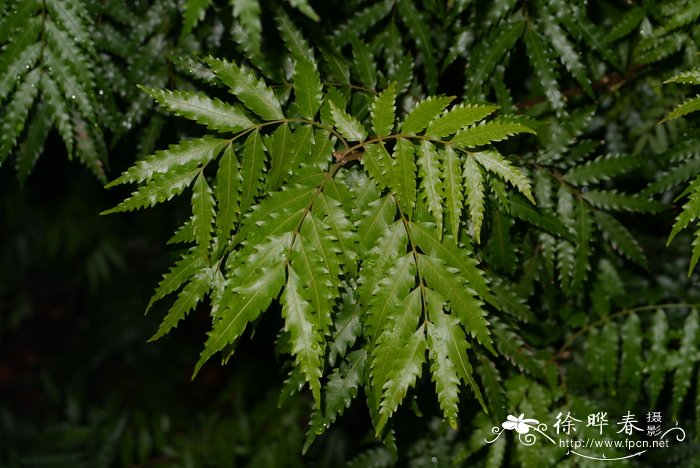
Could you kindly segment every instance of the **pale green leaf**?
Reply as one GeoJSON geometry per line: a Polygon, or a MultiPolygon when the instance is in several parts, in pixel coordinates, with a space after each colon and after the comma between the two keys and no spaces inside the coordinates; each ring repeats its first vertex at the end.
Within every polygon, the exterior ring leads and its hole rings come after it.
{"type": "Polygon", "coordinates": [[[229,104],[224,103],[218,99],[209,97],[205,94],[188,91],[175,91],[155,89],[139,86],[142,90],[150,95],[160,104],[175,114],[197,122],[212,130],[236,133],[249,128],[255,125],[244,112],[229,104]]]}
{"type": "Polygon", "coordinates": [[[686,101],[679,105],[672,111],[662,119],[661,123],[672,120],[677,119],[691,113],[700,111],[700,95],[697,96],[686,101]]]}
{"type": "Polygon", "coordinates": [[[256,260],[257,273],[249,277],[244,277],[242,281],[231,288],[231,293],[226,302],[214,317],[212,327],[194,370],[194,376],[198,373],[204,363],[215,354],[234,342],[243,332],[248,323],[256,319],[270,304],[278,295],[285,282],[285,266],[284,261],[280,261],[280,255],[289,247],[291,233],[282,236],[269,238],[267,242],[259,244],[254,256],[251,260],[256,260]]]}
{"type": "Polygon", "coordinates": [[[635,155],[632,154],[628,155],[605,155],[597,158],[584,164],[575,166],[565,173],[564,177],[567,181],[578,185],[582,185],[607,180],[617,175],[622,174],[638,166],[642,161],[635,155]]]}
{"type": "Polygon", "coordinates": [[[446,263],[448,267],[456,269],[467,282],[468,286],[477,293],[480,298],[497,308],[500,309],[499,303],[493,296],[490,291],[483,271],[479,269],[477,261],[471,256],[473,252],[466,246],[455,249],[454,245],[455,241],[448,235],[441,241],[439,235],[431,225],[426,223],[409,223],[409,227],[412,241],[416,243],[425,254],[435,257],[446,263]]]}
{"type": "Polygon", "coordinates": [[[463,174],[461,169],[459,157],[451,146],[447,146],[442,153],[443,160],[445,200],[446,204],[445,209],[447,216],[447,221],[452,237],[456,242],[458,238],[461,220],[464,196],[464,187],[463,174]]]}
{"type": "Polygon", "coordinates": [[[444,187],[441,172],[441,162],[438,154],[433,144],[425,140],[420,143],[420,150],[418,155],[418,159],[420,182],[420,198],[424,200],[437,225],[437,229],[439,233],[443,232],[443,201],[444,187]]]}
{"type": "Polygon", "coordinates": [[[651,330],[651,346],[647,361],[649,372],[649,377],[648,381],[651,406],[655,407],[657,399],[664,385],[664,379],[667,368],[668,354],[667,347],[669,327],[665,313],[659,308],[654,315],[651,330]]]}
{"type": "Polygon", "coordinates": [[[212,227],[214,216],[214,206],[215,202],[213,193],[207,182],[203,172],[200,172],[194,184],[192,194],[192,205],[193,213],[192,220],[194,233],[198,248],[203,256],[207,257],[211,239],[212,227]]]}
{"type": "Polygon", "coordinates": [[[172,145],[166,150],[159,151],[145,159],[138,162],[113,181],[106,185],[107,188],[129,182],[142,182],[153,177],[158,174],[168,172],[182,166],[189,166],[193,164],[204,165],[216,157],[223,148],[228,144],[227,140],[208,137],[204,137],[199,139],[185,140],[176,145],[172,145]]]}
{"type": "Polygon", "coordinates": [[[249,109],[265,120],[280,120],[285,118],[279,101],[272,90],[266,86],[263,80],[257,78],[249,68],[211,57],[208,57],[204,59],[218,78],[226,85],[230,88],[230,92],[236,96],[249,109]]]}
{"type": "Polygon", "coordinates": [[[432,120],[436,117],[454,100],[454,96],[448,97],[429,97],[417,103],[405,118],[401,128],[404,133],[418,133],[425,129],[432,120]]]}
{"type": "Polygon", "coordinates": [[[364,154],[361,161],[368,174],[383,188],[387,188],[392,186],[391,178],[393,174],[392,160],[385,148],[384,142],[371,144],[366,146],[364,154]]]}
{"type": "Polygon", "coordinates": [[[258,130],[254,130],[248,137],[245,142],[241,158],[241,166],[240,170],[241,174],[241,188],[240,207],[241,213],[246,213],[253,204],[256,197],[260,189],[262,176],[265,169],[266,155],[264,145],[258,130]]]}
{"type": "Polygon", "coordinates": [[[395,116],[396,82],[392,82],[384,91],[375,97],[371,109],[372,126],[376,136],[386,136],[390,134],[393,128],[395,116]]]}
{"type": "Polygon", "coordinates": [[[535,133],[535,131],[521,123],[510,121],[506,118],[501,118],[487,122],[482,122],[481,124],[475,125],[459,132],[454,136],[451,142],[454,146],[467,148],[471,148],[486,145],[492,142],[504,140],[510,136],[520,133],[535,133]]]}
{"type": "Polygon", "coordinates": [[[420,254],[416,256],[419,270],[424,279],[430,287],[445,297],[449,302],[452,313],[459,317],[460,321],[467,331],[489,350],[495,354],[488,328],[488,322],[485,318],[485,313],[482,307],[482,302],[477,299],[474,292],[466,283],[456,276],[438,259],[420,254]]]}
{"type": "Polygon", "coordinates": [[[162,337],[176,327],[179,321],[183,320],[190,311],[194,309],[197,305],[211,289],[212,281],[212,268],[206,267],[192,276],[190,281],[182,290],[179,294],[177,299],[164,319],[155,335],[150,338],[149,341],[154,341],[162,337]]]}
{"type": "Polygon", "coordinates": [[[240,165],[233,149],[233,145],[229,145],[220,160],[216,178],[217,182],[216,187],[217,213],[216,218],[217,236],[225,240],[229,237],[240,214],[239,201],[239,192],[241,185],[240,165]]]}
{"type": "Polygon", "coordinates": [[[422,373],[422,366],[425,360],[426,343],[424,327],[420,327],[405,343],[405,346],[393,357],[395,364],[384,387],[384,391],[382,397],[380,413],[381,417],[375,430],[376,435],[380,434],[386,424],[391,416],[396,410],[405,397],[409,388],[413,386],[422,373]]]}
{"type": "Polygon", "coordinates": [[[415,205],[416,193],[416,166],[414,158],[414,149],[413,145],[409,140],[400,138],[396,142],[394,149],[392,163],[392,169],[390,181],[391,187],[396,194],[400,206],[404,212],[410,217],[413,211],[415,205]]]}
{"type": "Polygon", "coordinates": [[[322,102],[322,87],[316,66],[313,62],[300,58],[295,61],[293,80],[297,106],[302,116],[308,119],[313,119],[321,106],[322,102]]]}
{"type": "Polygon", "coordinates": [[[142,186],[134,192],[126,199],[113,208],[105,211],[101,214],[108,214],[117,212],[130,211],[147,207],[150,207],[168,200],[184,191],[202,170],[196,165],[191,163],[187,165],[173,167],[170,172],[162,173],[156,173],[148,183],[142,186]]]}
{"type": "Polygon", "coordinates": [[[612,216],[604,212],[596,210],[594,213],[595,220],[601,232],[607,241],[624,256],[644,267],[647,265],[647,260],[643,250],[637,241],[625,226],[612,216]]]}
{"type": "Polygon", "coordinates": [[[482,224],[483,224],[485,207],[485,198],[483,180],[483,176],[479,167],[473,158],[469,157],[464,159],[464,168],[462,177],[464,182],[464,188],[467,195],[467,204],[471,221],[470,229],[470,233],[475,242],[479,244],[482,224]]]}
{"type": "Polygon", "coordinates": [[[531,203],[535,203],[531,190],[530,183],[528,179],[520,170],[515,167],[505,158],[496,151],[485,151],[483,152],[471,153],[470,156],[476,159],[479,164],[489,171],[494,173],[518,189],[531,203]]]}
{"type": "Polygon", "coordinates": [[[677,366],[674,373],[673,380],[673,389],[672,412],[673,418],[677,418],[685,398],[691,385],[693,372],[696,366],[698,359],[698,339],[700,328],[700,320],[696,309],[692,309],[685,321],[682,332],[678,353],[677,366]]]}
{"type": "Polygon", "coordinates": [[[432,40],[433,36],[428,29],[428,23],[421,12],[416,9],[414,3],[409,0],[400,0],[398,3],[398,9],[399,13],[415,38],[416,45],[422,56],[423,61],[423,65],[425,69],[427,86],[429,93],[435,93],[438,85],[438,81],[437,60],[433,49],[432,40]]]}
{"type": "Polygon", "coordinates": [[[453,107],[438,117],[431,121],[425,133],[426,136],[437,138],[445,137],[465,128],[472,124],[481,120],[498,109],[498,106],[492,105],[480,105],[460,104],[453,107]]]}
{"type": "Polygon", "coordinates": [[[150,309],[154,303],[178,289],[197,272],[205,268],[206,262],[199,252],[192,250],[182,256],[168,272],[163,277],[148,304],[146,311],[150,309]]]}
{"type": "Polygon", "coordinates": [[[337,107],[333,101],[328,101],[332,118],[336,127],[346,140],[362,142],[366,138],[367,132],[359,121],[341,109],[337,107]]]}
{"type": "Polygon", "coordinates": [[[657,212],[666,207],[662,203],[652,200],[645,199],[639,196],[623,194],[617,192],[613,190],[608,191],[598,190],[590,190],[583,193],[583,197],[593,206],[613,211],[628,211],[640,213],[652,213],[657,212]]]}
{"type": "Polygon", "coordinates": [[[288,267],[287,280],[281,299],[282,307],[282,315],[285,321],[284,329],[290,334],[291,350],[312,392],[316,408],[321,408],[321,395],[322,357],[324,350],[323,336],[315,326],[315,320],[311,303],[302,296],[302,283],[293,268],[288,267]]]}

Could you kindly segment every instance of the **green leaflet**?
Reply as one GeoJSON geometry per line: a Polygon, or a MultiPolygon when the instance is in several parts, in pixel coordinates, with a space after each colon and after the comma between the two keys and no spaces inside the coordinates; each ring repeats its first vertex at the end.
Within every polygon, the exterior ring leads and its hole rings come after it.
{"type": "Polygon", "coordinates": [[[206,94],[182,91],[158,90],[140,86],[140,89],[152,96],[157,102],[175,114],[197,122],[212,130],[237,133],[253,126],[253,122],[240,110],[215,98],[209,98],[206,94]]]}
{"type": "Polygon", "coordinates": [[[204,61],[208,64],[217,77],[226,85],[230,88],[230,92],[240,99],[246,107],[265,120],[280,120],[284,118],[280,103],[272,91],[246,67],[211,57],[207,57],[204,61]]]}
{"type": "Polygon", "coordinates": [[[438,232],[443,233],[443,202],[444,185],[442,181],[441,168],[441,162],[436,149],[432,143],[424,140],[420,144],[418,159],[420,182],[420,197],[426,204],[436,223],[438,232]]]}
{"type": "Polygon", "coordinates": [[[368,173],[375,181],[379,183],[382,188],[387,188],[392,186],[393,164],[392,160],[385,148],[383,141],[378,143],[365,146],[365,153],[362,159],[362,163],[368,173]]]}
{"type": "Polygon", "coordinates": [[[259,244],[249,257],[241,260],[248,265],[255,265],[256,276],[238,276],[227,286],[228,294],[225,292],[225,300],[214,317],[212,327],[194,370],[193,377],[198,373],[204,363],[217,352],[221,351],[228,345],[233,343],[242,333],[249,322],[255,320],[270,304],[279,293],[285,282],[285,265],[280,257],[288,247],[291,239],[291,232],[281,236],[270,238],[267,242],[259,244]]]}
{"type": "Polygon", "coordinates": [[[258,0],[231,0],[231,4],[233,8],[233,15],[240,23],[242,31],[244,31],[247,43],[251,48],[253,56],[260,54],[262,37],[261,10],[260,4],[258,0]]]}
{"type": "Polygon", "coordinates": [[[622,388],[627,390],[626,394],[635,401],[638,398],[642,375],[638,369],[643,368],[642,353],[642,336],[641,323],[638,315],[632,312],[626,320],[621,329],[622,347],[622,355],[620,365],[620,371],[619,384],[622,388]]]}
{"type": "Polygon", "coordinates": [[[311,389],[316,408],[321,408],[321,385],[320,381],[322,374],[322,356],[324,352],[324,343],[319,339],[323,336],[315,325],[315,320],[311,303],[303,297],[300,278],[290,266],[287,275],[287,282],[281,299],[282,305],[282,314],[285,320],[284,329],[290,334],[291,350],[305,378],[311,389]]]}
{"type": "Polygon", "coordinates": [[[454,99],[453,95],[452,97],[439,97],[435,98],[431,97],[425,99],[416,104],[406,117],[401,127],[404,133],[418,133],[425,129],[431,121],[443,111],[454,99]]]}
{"type": "Polygon", "coordinates": [[[233,149],[233,145],[229,145],[220,160],[216,180],[216,198],[218,207],[216,217],[217,238],[228,239],[240,214],[239,200],[240,196],[241,180],[240,166],[233,149]]]}
{"type": "Polygon", "coordinates": [[[339,368],[334,369],[325,386],[324,398],[325,404],[323,413],[318,409],[311,418],[309,429],[304,447],[305,452],[319,433],[323,433],[337,417],[343,414],[346,409],[357,395],[365,369],[367,354],[366,350],[357,350],[348,355],[347,362],[343,362],[339,368]]]}
{"type": "Polygon", "coordinates": [[[376,88],[378,74],[374,58],[369,48],[364,42],[353,36],[351,38],[353,53],[353,60],[354,66],[361,83],[369,89],[372,90],[376,88]]]}
{"type": "Polygon", "coordinates": [[[189,279],[197,272],[205,268],[206,262],[203,256],[197,251],[193,249],[181,257],[163,278],[160,282],[146,309],[147,313],[153,304],[167,295],[177,290],[189,279]]]}
{"type": "Polygon", "coordinates": [[[142,182],[183,166],[200,165],[205,165],[210,161],[215,158],[228,142],[222,139],[213,138],[208,136],[199,139],[185,140],[176,145],[172,145],[166,150],[162,150],[138,162],[113,181],[106,185],[107,188],[130,182],[142,182]]]}
{"type": "Polygon", "coordinates": [[[581,57],[567,37],[561,27],[548,16],[544,14],[543,19],[544,33],[548,38],[553,48],[558,54],[561,61],[566,68],[574,77],[579,83],[587,94],[592,97],[594,96],[593,90],[581,57]]]}
{"type": "Polygon", "coordinates": [[[373,285],[372,295],[369,301],[365,323],[366,333],[375,342],[385,327],[388,319],[398,307],[402,299],[406,297],[415,282],[415,262],[410,253],[398,258],[389,269],[384,272],[373,285]]]}
{"type": "Polygon", "coordinates": [[[463,193],[465,189],[459,158],[454,150],[451,146],[447,146],[442,153],[442,157],[444,166],[444,183],[447,220],[452,238],[456,241],[458,240],[459,228],[461,221],[461,217],[464,197],[463,193]]]}
{"type": "Polygon", "coordinates": [[[496,66],[522,35],[526,22],[519,18],[514,19],[514,20],[502,23],[498,28],[492,28],[491,34],[476,48],[470,57],[467,76],[469,77],[466,84],[466,92],[469,97],[476,97],[481,95],[483,86],[493,71],[496,66]]]}
{"type": "Polygon", "coordinates": [[[679,105],[664,118],[661,123],[679,118],[691,113],[700,111],[700,95],[686,101],[679,105]]]}
{"type": "Polygon", "coordinates": [[[413,35],[417,48],[421,52],[425,69],[427,82],[427,86],[429,93],[434,93],[437,87],[438,83],[437,62],[433,48],[431,36],[426,26],[426,22],[422,15],[414,6],[413,2],[406,0],[400,0],[398,3],[398,9],[399,13],[413,35]]]}
{"type": "Polygon", "coordinates": [[[489,237],[487,245],[487,250],[488,258],[495,268],[511,275],[514,274],[517,265],[516,248],[510,233],[514,223],[512,218],[500,210],[494,210],[492,216],[489,237]]]}
{"type": "Polygon", "coordinates": [[[629,9],[609,31],[606,35],[603,40],[605,44],[609,44],[623,38],[635,29],[645,16],[645,12],[643,8],[637,6],[629,9]]]}
{"type": "Polygon", "coordinates": [[[469,213],[471,221],[470,230],[470,234],[476,243],[480,243],[480,235],[484,217],[485,205],[485,201],[483,181],[483,176],[479,167],[473,158],[467,157],[464,161],[463,179],[465,191],[467,195],[467,204],[469,208],[469,213]]]}
{"type": "Polygon", "coordinates": [[[306,287],[306,294],[310,301],[316,320],[317,329],[324,334],[328,334],[331,323],[331,311],[335,299],[338,294],[339,280],[338,278],[341,272],[340,263],[330,232],[330,228],[312,214],[308,214],[304,219],[298,236],[293,246],[292,261],[296,268],[306,287]]]}
{"type": "Polygon", "coordinates": [[[496,151],[483,151],[485,152],[470,153],[470,157],[475,158],[477,162],[487,170],[496,174],[515,187],[532,203],[536,203],[532,195],[529,181],[525,175],[521,173],[518,169],[511,165],[511,163],[496,151]]]}
{"type": "Polygon", "coordinates": [[[569,240],[574,240],[574,238],[567,228],[560,219],[544,210],[539,210],[534,207],[526,200],[521,196],[517,195],[513,195],[509,198],[510,208],[510,213],[515,217],[539,227],[553,235],[565,238],[569,240]]]}
{"type": "Polygon", "coordinates": [[[658,397],[663,387],[665,374],[667,367],[668,352],[667,351],[668,334],[669,328],[665,313],[659,308],[654,315],[651,330],[651,346],[647,361],[649,372],[649,378],[648,382],[649,386],[650,399],[653,407],[655,405],[658,397]]]}
{"type": "MultiPolygon", "coordinates": [[[[314,203],[314,210],[315,214],[322,217],[322,221],[328,226],[329,234],[334,242],[338,243],[341,261],[348,270],[352,273],[356,273],[357,263],[356,264],[357,250],[357,236],[348,216],[343,207],[342,203],[332,198],[326,194],[320,193],[314,203]]],[[[325,192],[329,192],[328,187],[325,192]]]]}
{"type": "Polygon", "coordinates": [[[320,18],[310,5],[307,0],[286,0],[290,5],[298,10],[312,20],[316,22],[320,21],[320,18]]]}
{"type": "Polygon", "coordinates": [[[205,13],[213,0],[186,0],[184,3],[183,26],[181,34],[182,37],[189,35],[197,24],[204,19],[205,13]]]}
{"type": "Polygon", "coordinates": [[[304,215],[308,210],[312,199],[322,181],[323,173],[319,173],[305,184],[291,184],[284,187],[253,207],[251,211],[245,217],[237,235],[239,241],[244,240],[248,242],[260,242],[270,236],[277,235],[297,229],[304,215]]]}
{"type": "Polygon", "coordinates": [[[493,362],[483,354],[477,352],[477,356],[479,363],[478,370],[484,390],[485,395],[489,403],[488,408],[489,412],[498,420],[502,421],[506,421],[506,396],[501,383],[502,380],[499,372],[494,362],[493,362]]]}
{"type": "MultiPolygon", "coordinates": [[[[390,309],[384,319],[379,337],[375,340],[371,350],[371,363],[370,370],[372,390],[375,401],[380,402],[380,414],[383,401],[386,397],[386,387],[391,385],[391,380],[400,363],[396,359],[404,347],[408,338],[413,334],[417,327],[421,313],[421,290],[417,288],[407,295],[390,309]]],[[[395,409],[403,398],[402,395],[394,407],[395,409]]]]}
{"type": "Polygon", "coordinates": [[[646,257],[642,249],[637,241],[627,229],[627,228],[611,215],[601,211],[595,210],[593,214],[602,234],[611,245],[623,255],[633,261],[646,268],[647,262],[646,257]]]}
{"type": "Polygon", "coordinates": [[[421,376],[426,348],[425,331],[422,326],[406,341],[404,347],[401,349],[396,357],[396,364],[386,383],[382,397],[379,421],[375,429],[375,435],[379,435],[388,421],[388,419],[396,410],[399,404],[405,397],[409,387],[414,386],[416,381],[421,376]]]}
{"type": "Polygon", "coordinates": [[[178,322],[184,319],[187,313],[195,308],[199,301],[201,301],[210,290],[212,286],[213,277],[211,268],[206,267],[192,276],[190,281],[182,290],[178,295],[177,299],[160,325],[158,330],[155,335],[150,338],[149,341],[155,341],[168,333],[177,326],[178,322]]]}
{"type": "Polygon", "coordinates": [[[258,130],[256,130],[246,139],[241,157],[241,183],[240,181],[241,189],[240,207],[241,213],[246,213],[253,203],[259,191],[263,174],[265,169],[266,155],[264,145],[258,130]]]}
{"type": "Polygon", "coordinates": [[[412,143],[406,139],[397,139],[393,152],[391,176],[389,180],[390,186],[397,195],[398,202],[402,210],[410,217],[411,217],[415,204],[416,194],[416,166],[414,158],[414,148],[412,143]]]}
{"type": "Polygon", "coordinates": [[[531,26],[525,33],[525,43],[535,72],[539,78],[547,99],[559,117],[565,115],[565,109],[566,105],[564,97],[560,91],[557,82],[558,76],[557,76],[555,63],[551,55],[544,45],[540,36],[531,26]]]}
{"type": "Polygon", "coordinates": [[[474,291],[465,285],[463,280],[455,276],[445,268],[438,259],[420,254],[416,256],[419,271],[429,286],[445,297],[449,302],[451,311],[459,317],[460,321],[468,332],[490,351],[495,354],[488,328],[488,324],[480,301],[474,297],[474,291]]]}
{"type": "Polygon", "coordinates": [[[476,105],[460,104],[453,107],[438,117],[431,121],[425,133],[426,136],[437,138],[445,137],[467,127],[472,124],[481,120],[498,109],[498,106],[492,105],[476,105]]]}
{"type": "Polygon", "coordinates": [[[635,155],[604,155],[584,164],[575,166],[566,173],[563,177],[568,181],[578,185],[582,185],[607,180],[619,174],[622,174],[636,167],[640,164],[639,158],[635,155]]]}
{"type": "Polygon", "coordinates": [[[341,109],[337,107],[333,101],[328,101],[332,118],[335,125],[341,134],[348,140],[361,142],[366,138],[367,132],[359,121],[341,109]]]}
{"type": "Polygon", "coordinates": [[[271,157],[270,170],[266,178],[269,190],[275,190],[279,188],[285,180],[289,177],[294,164],[294,155],[298,147],[293,134],[288,124],[283,124],[278,126],[274,133],[265,140],[265,144],[271,157]]]}
{"type": "Polygon", "coordinates": [[[457,425],[458,399],[460,380],[469,385],[480,403],[485,407],[480,390],[473,378],[473,371],[465,351],[470,348],[463,330],[456,317],[443,311],[445,299],[431,289],[426,289],[425,300],[430,322],[427,323],[428,346],[431,363],[431,373],[436,385],[436,390],[441,408],[450,425],[455,429],[457,425]]]}
{"type": "MultiPolygon", "coordinates": [[[[439,403],[445,417],[453,429],[457,429],[457,424],[460,378],[454,361],[450,359],[448,344],[453,341],[453,333],[461,331],[461,326],[456,318],[443,312],[446,301],[434,291],[426,289],[425,301],[429,319],[427,326],[428,345],[431,364],[431,371],[432,379],[435,383],[439,403]]],[[[464,349],[469,347],[463,335],[464,349]]]]}
{"type": "Polygon", "coordinates": [[[364,212],[359,222],[358,231],[358,240],[361,255],[369,251],[376,241],[386,232],[388,227],[393,223],[396,215],[397,209],[395,202],[391,197],[387,195],[370,203],[368,209],[364,212]]]}
{"type": "Polygon", "coordinates": [[[305,39],[302,33],[282,10],[279,10],[275,18],[278,29],[287,49],[295,60],[305,60],[315,65],[314,51],[305,39]]]}
{"type": "Polygon", "coordinates": [[[207,182],[203,172],[200,172],[193,186],[192,201],[193,214],[192,219],[192,223],[195,237],[199,251],[206,258],[208,254],[211,238],[214,215],[214,207],[215,203],[212,191],[207,182]]]}
{"type": "Polygon", "coordinates": [[[332,338],[328,345],[329,350],[328,361],[331,366],[335,366],[337,360],[342,360],[348,353],[359,337],[362,335],[361,312],[360,306],[355,295],[351,289],[347,288],[341,295],[342,301],[334,318],[334,329],[332,334],[332,338]]]}
{"type": "Polygon", "coordinates": [[[315,63],[305,59],[296,59],[294,66],[294,73],[293,78],[296,103],[302,116],[308,119],[313,119],[322,104],[322,87],[315,63]]]}
{"type": "Polygon", "coordinates": [[[605,191],[591,190],[583,193],[583,197],[594,207],[615,211],[629,211],[641,213],[653,213],[659,211],[664,208],[664,204],[651,200],[646,200],[638,196],[622,194],[612,191],[605,191]]]}
{"type": "Polygon", "coordinates": [[[486,145],[492,142],[504,140],[508,137],[516,134],[525,132],[534,134],[536,132],[519,122],[512,122],[505,118],[502,118],[475,125],[459,132],[454,136],[451,142],[454,146],[462,148],[471,148],[486,145]]]}
{"type": "Polygon", "coordinates": [[[698,360],[697,353],[698,339],[700,327],[700,320],[696,309],[692,309],[685,321],[682,333],[680,347],[678,351],[678,364],[675,370],[673,378],[673,395],[672,412],[674,419],[678,416],[680,409],[691,384],[692,376],[698,360]]]}
{"type": "Polygon", "coordinates": [[[672,82],[684,84],[691,84],[700,85],[700,68],[680,73],[666,80],[664,83],[672,83],[672,82]]]}
{"type": "Polygon", "coordinates": [[[371,114],[373,130],[376,136],[386,136],[390,134],[393,128],[395,116],[396,82],[392,82],[383,92],[376,96],[371,107],[371,114]]]}
{"type": "Polygon", "coordinates": [[[458,249],[453,249],[454,240],[447,235],[442,241],[432,225],[425,223],[409,223],[409,228],[412,240],[428,255],[439,259],[451,268],[457,269],[459,273],[467,282],[469,287],[477,293],[479,297],[498,309],[500,306],[489,290],[488,284],[483,272],[478,267],[478,262],[471,257],[472,252],[467,246],[463,246],[458,249]]]}
{"type": "Polygon", "coordinates": [[[168,200],[184,191],[201,171],[196,162],[185,165],[173,167],[169,172],[155,174],[152,179],[136,191],[128,198],[113,208],[105,211],[101,214],[108,214],[117,212],[130,211],[147,207],[151,207],[157,204],[168,200]]]}
{"type": "Polygon", "coordinates": [[[576,223],[576,257],[571,286],[574,291],[578,291],[582,289],[583,283],[586,279],[588,275],[589,265],[588,259],[591,254],[590,246],[592,233],[592,228],[590,212],[586,203],[581,198],[579,200],[576,223]]]}

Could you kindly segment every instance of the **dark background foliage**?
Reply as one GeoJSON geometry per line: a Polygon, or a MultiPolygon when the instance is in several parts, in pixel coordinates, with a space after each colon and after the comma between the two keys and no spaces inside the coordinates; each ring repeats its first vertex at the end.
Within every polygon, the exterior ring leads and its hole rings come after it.
{"type": "MultiPolygon", "coordinates": [[[[673,201],[699,169],[700,150],[697,115],[659,125],[659,121],[691,92],[685,86],[662,83],[674,74],[698,66],[698,2],[624,1],[558,2],[500,1],[413,2],[420,16],[413,20],[393,2],[311,2],[312,12],[306,2],[231,2],[261,8],[248,17],[224,1],[188,1],[70,0],[80,24],[55,23],[76,39],[60,61],[76,79],[88,105],[63,95],[64,111],[40,97],[21,115],[5,111],[0,156],[0,344],[0,466],[331,466],[347,462],[360,466],[389,466],[395,463],[392,452],[375,439],[362,397],[302,456],[311,400],[307,392],[279,398],[288,363],[272,346],[282,325],[279,314],[267,314],[256,326],[253,340],[243,339],[227,366],[207,365],[193,382],[189,377],[210,321],[206,302],[165,339],[148,343],[168,307],[159,303],[144,317],[143,312],[157,282],[179,253],[165,243],[189,215],[187,201],[177,200],[142,213],[99,216],[130,193],[125,187],[106,191],[102,186],[144,156],[200,130],[163,112],[135,85],[186,90],[199,89],[223,99],[227,93],[206,83],[207,71],[195,58],[208,54],[251,63],[273,82],[284,82],[285,51],[273,18],[283,9],[314,46],[329,49],[351,66],[351,90],[372,97],[391,80],[403,81],[406,100],[444,92],[477,102],[498,102],[503,112],[526,116],[540,132],[539,140],[520,138],[501,144],[504,154],[519,153],[533,174],[545,168],[559,176],[575,165],[607,153],[633,154],[644,163],[598,186],[635,194],[675,169],[680,171],[652,195],[665,206],[656,214],[622,213],[616,216],[643,246],[648,262],[639,266],[600,240],[595,253],[612,265],[601,267],[594,256],[585,286],[570,294],[545,275],[535,280],[528,276],[528,260],[542,261],[533,226],[497,210],[493,193],[488,204],[511,225],[512,261],[497,254],[492,226],[484,229],[485,246],[479,253],[488,273],[513,286],[537,317],[511,335],[517,357],[497,362],[498,387],[548,411],[561,399],[578,408],[649,410],[648,392],[614,387],[614,381],[596,381],[590,374],[610,372],[589,352],[600,329],[617,335],[605,325],[627,317],[633,307],[643,317],[645,346],[654,336],[645,307],[656,304],[698,304],[698,274],[687,275],[693,233],[684,231],[669,247],[665,242],[684,201],[673,201]],[[381,78],[372,86],[358,67],[358,42],[370,45],[381,78]],[[551,24],[562,17],[597,25],[592,33],[551,24]],[[552,150],[557,131],[572,134],[563,148],[552,150]],[[66,114],[68,130],[42,123],[66,114]],[[532,361],[542,366],[542,376],[521,371],[532,361]],[[562,36],[577,49],[573,57],[561,48],[562,36]],[[560,150],[566,156],[553,163],[544,156],[560,150]],[[416,23],[430,33],[427,42],[416,23]],[[672,23],[685,10],[685,20],[672,23]],[[90,69],[90,77],[74,67],[90,69]]],[[[528,464],[527,455],[510,446],[505,455],[478,445],[487,430],[518,405],[510,402],[487,417],[464,388],[459,431],[452,431],[442,419],[431,382],[424,378],[394,419],[400,465],[425,466],[461,464],[528,464]]],[[[689,431],[689,441],[671,451],[647,455],[642,461],[650,466],[698,461],[698,371],[687,378],[687,398],[675,404],[672,377],[665,380],[654,408],[676,416],[689,431]]],[[[669,348],[676,354],[690,308],[662,308],[670,326],[669,348]]],[[[20,2],[0,2],[0,32],[5,30],[20,2]]],[[[6,106],[23,88],[24,74],[16,88],[1,89],[0,104],[6,106]]],[[[15,36],[2,32],[0,54],[7,58],[15,36]]],[[[369,98],[355,98],[355,111],[362,113],[369,98]]],[[[697,337],[690,358],[692,372],[698,359],[697,337]]]]}

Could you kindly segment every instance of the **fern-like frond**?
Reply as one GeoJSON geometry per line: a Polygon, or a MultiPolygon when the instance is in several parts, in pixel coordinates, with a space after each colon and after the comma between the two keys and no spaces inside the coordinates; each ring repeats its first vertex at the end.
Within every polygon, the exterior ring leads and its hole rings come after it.
{"type": "Polygon", "coordinates": [[[5,5],[12,14],[0,23],[0,103],[4,110],[0,122],[2,133],[0,140],[0,164],[12,154],[18,155],[17,168],[22,180],[29,175],[43,149],[51,126],[55,126],[64,142],[69,159],[75,156],[101,180],[105,177],[106,150],[98,120],[106,112],[99,103],[95,72],[100,68],[90,30],[94,25],[83,1],[24,1],[14,0],[5,5]]]}

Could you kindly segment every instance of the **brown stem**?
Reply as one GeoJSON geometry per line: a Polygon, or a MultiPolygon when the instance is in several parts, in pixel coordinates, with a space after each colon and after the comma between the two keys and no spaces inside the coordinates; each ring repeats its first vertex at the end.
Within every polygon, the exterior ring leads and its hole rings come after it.
{"type": "MultiPolygon", "coordinates": [[[[633,80],[644,67],[641,65],[633,65],[623,74],[618,72],[612,73],[592,83],[591,87],[596,91],[600,91],[600,94],[607,94],[614,91],[623,85],[633,80]]],[[[546,96],[538,96],[531,99],[518,103],[516,106],[519,111],[523,111],[527,109],[543,102],[546,100],[546,96]]],[[[574,86],[564,90],[563,94],[567,99],[584,93],[583,87],[579,86],[574,86]]]]}

